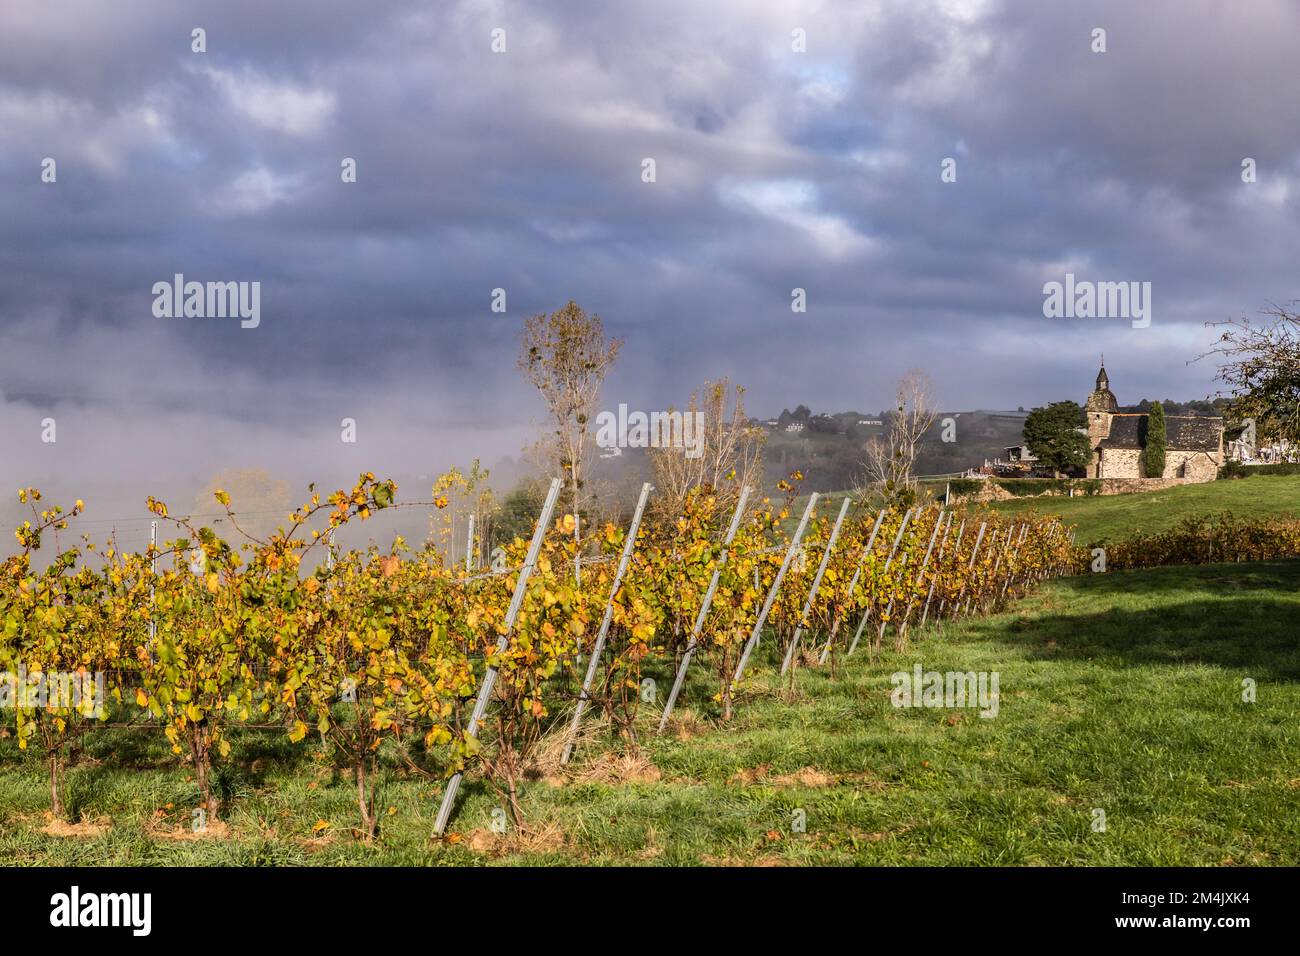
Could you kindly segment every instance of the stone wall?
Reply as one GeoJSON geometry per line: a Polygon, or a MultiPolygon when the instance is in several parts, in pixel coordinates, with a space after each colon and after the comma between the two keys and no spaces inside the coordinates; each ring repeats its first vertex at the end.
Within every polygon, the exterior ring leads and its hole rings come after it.
{"type": "MultiPolygon", "coordinates": [[[[1164,469],[1161,480],[1185,479],[1189,482],[1202,482],[1215,480],[1221,461],[1221,456],[1201,451],[1167,450],[1164,469]]],[[[1103,480],[1126,480],[1142,478],[1142,451],[1135,449],[1103,449],[1101,466],[1101,476],[1103,480]]]]}
{"type": "MultiPolygon", "coordinates": [[[[1200,472],[1192,477],[1180,477],[1171,475],[1167,466],[1165,478],[1151,479],[1124,477],[1102,478],[1097,494],[1104,496],[1158,491],[1189,484],[1193,484],[1215,479],[1218,470],[1204,453],[1185,453],[1189,456],[1200,455],[1203,466],[1193,459],[1193,469],[1209,468],[1209,478],[1202,477],[1200,472]]],[[[1068,492],[1047,491],[1039,495],[1015,495],[988,479],[978,491],[964,496],[954,496],[954,502],[978,503],[1008,500],[1028,500],[1036,498],[1068,497],[1068,492]]],[[[1076,488],[1076,497],[1086,495],[1082,488],[1076,488]]]]}
{"type": "Polygon", "coordinates": [[[1101,454],[1101,465],[1100,478],[1105,479],[1113,478],[1120,479],[1141,478],[1141,451],[1137,449],[1122,449],[1103,448],[1101,454]]]}
{"type": "Polygon", "coordinates": [[[1209,453],[1196,451],[1175,451],[1171,450],[1166,452],[1165,478],[1182,477],[1191,482],[1213,481],[1216,477],[1222,456],[1216,456],[1209,453]]]}
{"type": "Polygon", "coordinates": [[[1195,483],[1180,477],[1163,477],[1159,479],[1129,478],[1106,478],[1101,480],[1100,495],[1113,495],[1146,492],[1166,489],[1186,484],[1195,483]]]}

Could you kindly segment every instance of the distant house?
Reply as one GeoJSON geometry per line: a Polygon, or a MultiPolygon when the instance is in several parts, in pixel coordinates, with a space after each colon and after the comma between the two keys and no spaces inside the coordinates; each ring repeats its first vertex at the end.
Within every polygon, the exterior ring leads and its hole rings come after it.
{"type": "Polygon", "coordinates": [[[785,430],[788,432],[798,432],[803,430],[805,426],[803,422],[793,422],[786,425],[785,430]]]}
{"type": "Polygon", "coordinates": [[[856,423],[860,426],[882,426],[882,420],[878,419],[861,419],[856,423]]]}
{"type": "Polygon", "coordinates": [[[1004,452],[1009,463],[1030,463],[1037,462],[1039,459],[1032,454],[1028,446],[1023,444],[1004,447],[1004,452]]]}

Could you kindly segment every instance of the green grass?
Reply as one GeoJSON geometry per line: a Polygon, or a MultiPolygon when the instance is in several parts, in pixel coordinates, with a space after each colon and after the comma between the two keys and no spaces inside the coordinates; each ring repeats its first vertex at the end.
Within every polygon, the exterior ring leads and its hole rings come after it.
{"type": "Polygon", "coordinates": [[[1159,531],[1173,526],[1186,517],[1228,511],[1240,517],[1294,516],[1300,513],[1300,476],[1278,476],[1258,475],[1242,480],[1227,480],[1175,487],[1167,490],[1118,495],[1068,498],[1053,497],[993,502],[998,511],[1017,513],[1032,509],[1045,513],[1060,515],[1066,523],[1077,526],[1077,540],[1079,544],[1118,540],[1140,531],[1159,531]]]}
{"type": "MultiPolygon", "coordinates": [[[[440,784],[391,772],[380,805],[394,808],[375,847],[361,845],[345,834],[355,815],[351,786],[278,734],[244,732],[224,776],[233,838],[181,841],[150,837],[150,822],[162,808],[164,826],[184,827],[197,795],[157,735],[117,730],[99,734],[91,763],[71,772],[68,798],[78,813],[111,818],[112,830],[97,837],[52,837],[40,832],[47,800],[40,763],[0,740],[0,858],[15,864],[662,864],[739,863],[823,864],[1128,865],[1293,864],[1300,856],[1300,561],[1112,573],[1054,582],[1001,615],[929,632],[908,651],[871,663],[861,651],[836,675],[803,668],[792,700],[775,691],[770,641],[752,693],[728,727],[702,720],[694,737],[647,740],[645,755],[662,777],[641,782],[583,782],[584,769],[606,746],[598,740],[584,748],[569,779],[528,783],[522,801],[534,827],[553,831],[551,846],[484,834],[497,801],[482,781],[469,778],[453,828],[465,836],[458,846],[429,842],[440,784]],[[1000,672],[999,716],[982,720],[974,710],[896,709],[890,704],[890,674],[920,661],[927,669],[1000,672]],[[1258,702],[1242,702],[1242,679],[1257,681],[1258,702]],[[1106,832],[1092,831],[1093,809],[1106,811],[1106,832]],[[806,833],[791,832],[796,810],[806,815],[806,833]],[[318,819],[331,824],[323,839],[310,843],[318,819]]],[[[707,716],[706,669],[699,667],[682,700],[707,716]]]]}

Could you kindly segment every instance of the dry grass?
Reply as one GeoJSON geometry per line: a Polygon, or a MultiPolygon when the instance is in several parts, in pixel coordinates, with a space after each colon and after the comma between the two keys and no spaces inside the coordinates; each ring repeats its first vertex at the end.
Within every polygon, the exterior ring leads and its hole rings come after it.
{"type": "Polygon", "coordinates": [[[654,783],[660,781],[664,774],[642,753],[605,754],[584,769],[578,778],[584,782],[615,784],[630,783],[654,783]]]}
{"type": "Polygon", "coordinates": [[[51,836],[66,838],[80,838],[85,839],[98,837],[110,831],[112,827],[109,818],[103,817],[92,819],[84,817],[79,822],[73,823],[54,818],[51,814],[46,814],[48,819],[45,825],[41,828],[41,832],[51,836]]]}
{"type": "Polygon", "coordinates": [[[778,787],[790,787],[821,788],[833,786],[838,782],[837,778],[814,767],[804,767],[790,774],[771,776],[770,765],[765,763],[753,768],[744,769],[733,775],[729,781],[743,786],[764,785],[778,787]]]}
{"type": "Polygon", "coordinates": [[[150,838],[163,840],[176,841],[230,840],[235,835],[228,824],[218,820],[208,822],[204,829],[196,830],[189,826],[168,826],[156,821],[150,821],[145,827],[145,832],[150,838]]]}
{"type": "MultiPolygon", "coordinates": [[[[567,783],[567,767],[561,762],[566,745],[569,740],[568,731],[569,717],[565,714],[565,719],[557,721],[556,728],[539,739],[530,750],[527,765],[522,769],[524,779],[544,782],[553,786],[560,786],[567,783]]],[[[575,755],[587,746],[603,746],[609,732],[609,721],[601,714],[589,710],[573,737],[575,755]]]]}
{"type": "Polygon", "coordinates": [[[545,824],[525,829],[499,833],[483,828],[475,829],[456,840],[473,852],[494,858],[498,858],[518,854],[533,854],[559,851],[567,845],[567,840],[562,830],[555,824],[545,824]]]}

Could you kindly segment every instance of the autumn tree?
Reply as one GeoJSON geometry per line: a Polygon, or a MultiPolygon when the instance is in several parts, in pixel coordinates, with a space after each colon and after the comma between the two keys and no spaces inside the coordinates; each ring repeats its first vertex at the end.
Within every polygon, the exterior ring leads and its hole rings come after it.
{"type": "Polygon", "coordinates": [[[1273,305],[1261,312],[1266,318],[1257,322],[1242,318],[1209,325],[1223,329],[1214,347],[1199,358],[1214,356],[1223,360],[1217,376],[1227,387],[1231,413],[1239,421],[1253,417],[1258,432],[1264,439],[1300,442],[1300,314],[1293,303],[1287,306],[1273,305]]]}
{"type": "MultiPolygon", "coordinates": [[[[524,322],[518,365],[541,396],[548,412],[553,431],[548,437],[553,452],[550,459],[568,488],[572,514],[580,517],[587,463],[591,450],[590,426],[606,374],[616,361],[623,340],[607,338],[599,315],[589,315],[572,300],[555,312],[536,314],[524,322]]],[[[580,542],[580,521],[574,528],[575,542],[580,542]]]]}
{"type": "Polygon", "coordinates": [[[691,398],[683,417],[683,435],[688,419],[694,446],[689,453],[682,447],[662,447],[649,449],[656,491],[656,503],[662,514],[677,515],[682,513],[691,490],[700,487],[708,490],[718,510],[729,514],[734,508],[741,487],[748,486],[757,493],[762,479],[762,451],[765,435],[762,429],[750,425],[745,413],[742,386],[734,386],[734,403],[728,412],[729,396],[733,389],[729,380],[724,378],[715,382],[706,382],[691,398]]]}

